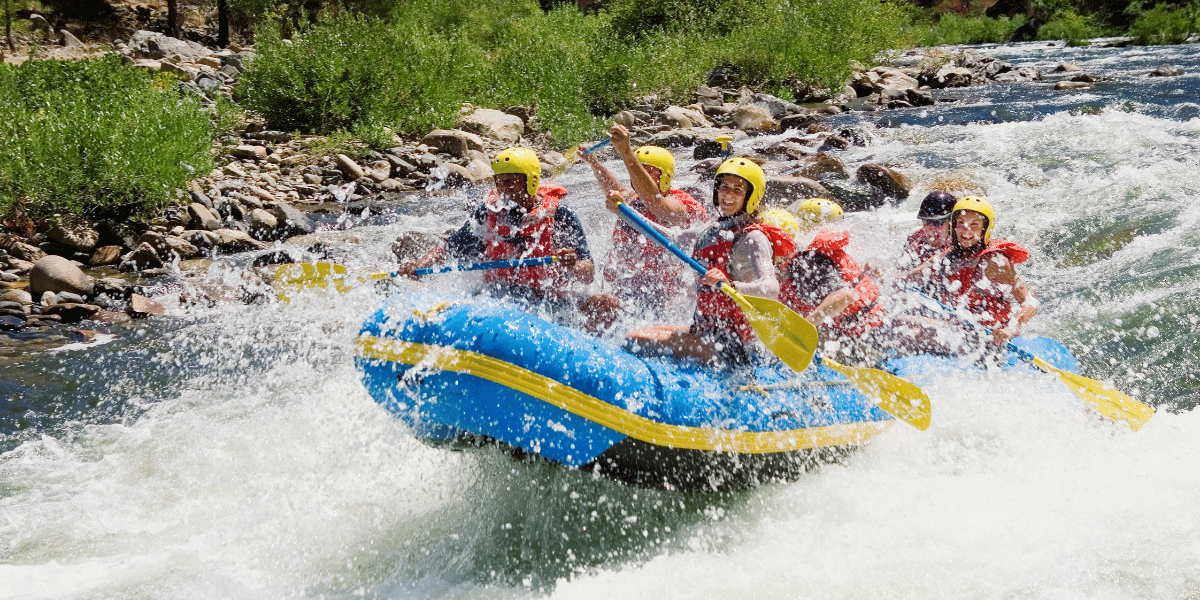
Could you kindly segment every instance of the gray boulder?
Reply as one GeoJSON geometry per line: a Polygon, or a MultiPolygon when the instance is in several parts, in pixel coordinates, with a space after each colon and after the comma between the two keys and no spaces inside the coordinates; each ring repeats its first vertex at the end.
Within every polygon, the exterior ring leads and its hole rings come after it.
{"type": "Polygon", "coordinates": [[[134,250],[127,254],[118,267],[119,271],[124,272],[140,271],[144,270],[161,268],[164,265],[162,259],[151,244],[143,242],[137,246],[134,250]]]}
{"type": "Polygon", "coordinates": [[[83,297],[89,296],[93,290],[93,280],[71,261],[60,256],[48,255],[34,262],[33,267],[29,272],[30,292],[34,297],[39,296],[45,292],[67,292],[77,294],[83,297]]]}
{"type": "Polygon", "coordinates": [[[135,56],[142,58],[161,59],[175,55],[179,55],[192,62],[196,61],[210,53],[203,45],[194,42],[173,38],[161,33],[142,30],[134,33],[128,42],[128,46],[135,56]]]}
{"type": "MultiPolygon", "coordinates": [[[[483,139],[479,135],[458,129],[449,130],[443,129],[433,129],[420,142],[434,151],[448,154],[457,158],[466,158],[471,150],[483,151],[485,147],[483,139]]],[[[389,156],[388,160],[395,166],[399,166],[389,156]]],[[[408,173],[398,173],[398,176],[406,176],[408,173]]]]}
{"type": "Polygon", "coordinates": [[[519,116],[509,114],[493,109],[478,109],[460,121],[458,128],[508,144],[512,144],[518,142],[524,130],[524,123],[519,116]]]}
{"type": "Polygon", "coordinates": [[[269,208],[270,212],[276,219],[278,224],[280,237],[285,238],[313,233],[317,227],[306,214],[290,205],[279,203],[269,208]]]}
{"type": "Polygon", "coordinates": [[[771,199],[772,204],[778,206],[786,206],[797,201],[815,197],[830,198],[830,194],[827,188],[819,182],[805,177],[795,176],[768,176],[767,183],[766,196],[771,199]]]}

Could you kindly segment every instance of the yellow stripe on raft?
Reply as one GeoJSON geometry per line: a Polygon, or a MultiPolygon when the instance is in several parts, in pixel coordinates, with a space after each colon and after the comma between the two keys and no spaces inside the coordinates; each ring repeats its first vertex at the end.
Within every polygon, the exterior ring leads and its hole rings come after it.
{"type": "Polygon", "coordinates": [[[357,341],[357,353],[359,357],[413,365],[419,364],[441,370],[469,374],[527,394],[572,413],[641,441],[670,448],[704,450],[758,454],[862,443],[892,425],[894,421],[850,423],[781,431],[755,432],[672,425],[660,423],[632,413],[539,374],[483,354],[441,346],[362,336],[357,341]]]}

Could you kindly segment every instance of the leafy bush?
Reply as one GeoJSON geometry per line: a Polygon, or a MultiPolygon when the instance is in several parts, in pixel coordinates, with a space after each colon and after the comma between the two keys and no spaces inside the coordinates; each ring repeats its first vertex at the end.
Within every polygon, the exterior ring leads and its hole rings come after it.
{"type": "Polygon", "coordinates": [[[1025,15],[1019,15],[1013,18],[1005,17],[964,17],[951,13],[941,14],[934,25],[927,28],[917,28],[913,38],[916,45],[929,46],[953,44],[1004,43],[1012,39],[1014,32],[1025,23],[1025,15]]]}
{"type": "Polygon", "coordinates": [[[347,15],[320,23],[293,39],[284,41],[270,26],[258,34],[255,58],[238,84],[237,93],[247,107],[262,114],[274,126],[289,130],[324,133],[340,129],[353,129],[372,123],[388,124],[401,133],[418,133],[453,119],[461,98],[461,75],[473,66],[459,55],[457,40],[391,26],[376,18],[347,15]]]}
{"type": "Polygon", "coordinates": [[[1099,37],[1104,34],[1101,29],[1093,24],[1089,18],[1078,15],[1070,11],[1063,11],[1055,14],[1055,16],[1038,30],[1038,40],[1063,40],[1072,46],[1086,45],[1091,38],[1099,37]]]}
{"type": "Polygon", "coordinates": [[[113,209],[146,214],[168,202],[191,179],[212,169],[213,126],[208,114],[195,95],[180,92],[176,79],[125,65],[118,54],[78,61],[27,61],[19,65],[0,64],[0,213],[8,213],[17,202],[24,213],[36,215],[54,212],[91,213],[113,209]]]}
{"type": "Polygon", "coordinates": [[[1179,44],[1187,42],[1190,37],[1200,32],[1200,1],[1193,0],[1182,7],[1177,7],[1160,4],[1142,13],[1131,26],[1129,33],[1137,45],[1152,45],[1179,44]]]}
{"type": "Polygon", "coordinates": [[[517,105],[533,107],[543,127],[553,132],[555,142],[564,147],[597,134],[606,116],[651,96],[663,101],[689,102],[708,71],[724,63],[736,64],[746,76],[746,84],[783,93],[787,81],[797,79],[837,89],[848,74],[850,60],[867,61],[896,42],[903,15],[895,5],[874,0],[825,0],[819,3],[735,0],[614,0],[607,11],[589,16],[568,5],[544,13],[533,0],[496,0],[484,4],[462,0],[411,0],[398,4],[388,20],[346,16],[321,22],[288,41],[267,27],[257,38],[257,55],[239,84],[238,95],[276,127],[323,134],[342,129],[380,140],[389,129],[405,136],[422,135],[433,126],[451,126],[462,102],[499,108],[517,105]]]}

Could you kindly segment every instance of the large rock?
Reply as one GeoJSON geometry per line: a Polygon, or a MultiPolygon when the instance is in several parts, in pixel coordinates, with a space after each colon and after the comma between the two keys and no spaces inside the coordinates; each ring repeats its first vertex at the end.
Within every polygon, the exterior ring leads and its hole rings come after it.
{"type": "Polygon", "coordinates": [[[97,248],[92,255],[89,261],[89,265],[94,266],[100,266],[116,264],[120,261],[121,246],[110,245],[97,248]]]}
{"type": "Polygon", "coordinates": [[[857,179],[871,187],[878,195],[891,200],[899,201],[907,198],[913,186],[911,180],[906,176],[890,167],[873,164],[860,166],[856,174],[857,179]]]}
{"type": "Polygon", "coordinates": [[[230,229],[221,229],[214,232],[219,236],[218,247],[221,251],[228,253],[234,253],[248,251],[264,250],[268,248],[266,244],[260,241],[254,239],[246,232],[230,229]]]}
{"type": "Polygon", "coordinates": [[[348,181],[354,181],[365,176],[365,173],[361,166],[351,158],[343,154],[337,154],[335,158],[337,169],[342,173],[344,178],[348,181]]]}
{"type": "Polygon", "coordinates": [[[797,169],[793,172],[799,176],[814,180],[818,180],[826,176],[831,176],[843,179],[849,179],[849,173],[843,161],[835,156],[825,152],[820,152],[800,159],[797,164],[797,169]]]}
{"type": "Polygon", "coordinates": [[[33,296],[38,297],[45,292],[69,292],[85,297],[89,296],[93,290],[93,280],[71,261],[59,256],[50,255],[35,261],[33,267],[29,272],[30,292],[33,296]]]}
{"type": "Polygon", "coordinates": [[[123,259],[118,268],[122,272],[140,271],[144,270],[161,268],[164,265],[162,259],[152,245],[144,242],[140,244],[123,259]]]}
{"type": "Polygon", "coordinates": [[[808,178],[797,176],[768,176],[767,181],[766,197],[771,199],[772,206],[786,206],[800,200],[816,197],[825,198],[832,198],[827,188],[819,182],[808,178]]]}
{"type": "Polygon", "coordinates": [[[311,234],[317,228],[305,213],[287,204],[276,204],[268,209],[276,218],[278,225],[278,235],[282,238],[311,234]]]}
{"type": "Polygon", "coordinates": [[[100,238],[100,233],[93,228],[86,222],[79,219],[67,218],[56,218],[50,225],[47,235],[51,240],[85,253],[90,253],[95,249],[100,238]]]}
{"type": "Polygon", "coordinates": [[[214,215],[212,211],[204,205],[196,202],[194,202],[188,206],[188,211],[191,218],[190,223],[190,228],[202,230],[214,231],[222,227],[222,221],[214,215]]]}
{"type": "Polygon", "coordinates": [[[134,54],[141,58],[161,59],[179,54],[193,63],[210,53],[203,45],[194,42],[173,38],[161,33],[142,30],[133,33],[127,45],[134,54]]]}
{"type": "Polygon", "coordinates": [[[972,70],[951,64],[948,64],[941,67],[934,75],[928,83],[931,88],[939,89],[943,88],[966,87],[972,85],[972,70]]]}
{"type": "Polygon", "coordinates": [[[492,109],[478,109],[460,121],[458,128],[505,143],[510,144],[518,142],[524,129],[524,123],[520,117],[492,109]]]}
{"type": "Polygon", "coordinates": [[[777,131],[779,128],[778,123],[773,119],[769,111],[761,107],[754,105],[739,105],[733,112],[731,116],[737,128],[744,131],[766,131],[764,132],[777,131]]]}
{"type": "Polygon", "coordinates": [[[42,258],[47,255],[38,247],[23,241],[19,238],[10,234],[0,233],[0,250],[3,250],[13,257],[26,261],[33,262],[42,258]]]}
{"type": "Polygon", "coordinates": [[[805,112],[803,108],[796,104],[782,99],[772,95],[763,93],[752,93],[745,95],[739,103],[753,105],[766,109],[770,114],[773,119],[778,120],[789,114],[796,114],[805,112]]]}
{"type": "Polygon", "coordinates": [[[251,211],[249,217],[249,232],[251,236],[259,240],[270,241],[276,239],[276,232],[278,225],[278,219],[270,212],[266,210],[256,208],[251,211]]]}
{"type": "Polygon", "coordinates": [[[200,252],[199,248],[181,237],[166,235],[153,231],[146,231],[139,240],[138,246],[144,243],[151,245],[155,250],[158,256],[164,261],[186,260],[197,256],[200,252]]]}
{"type": "MultiPolygon", "coordinates": [[[[458,129],[449,130],[443,129],[433,129],[420,142],[437,152],[449,154],[457,158],[466,158],[471,150],[483,151],[485,147],[483,139],[479,135],[458,129]]],[[[407,173],[399,173],[401,177],[407,173]]]]}

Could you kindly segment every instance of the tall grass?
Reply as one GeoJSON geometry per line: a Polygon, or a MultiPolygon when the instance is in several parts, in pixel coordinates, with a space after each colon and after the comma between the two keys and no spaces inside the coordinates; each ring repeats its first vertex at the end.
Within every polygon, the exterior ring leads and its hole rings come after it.
{"type": "Polygon", "coordinates": [[[119,54],[77,61],[27,61],[19,65],[0,64],[0,214],[7,214],[17,203],[25,214],[36,215],[59,211],[98,214],[118,208],[122,214],[148,213],[168,202],[190,179],[212,169],[213,126],[209,116],[193,94],[181,93],[174,79],[124,65],[119,54]]]}
{"type": "Polygon", "coordinates": [[[583,14],[568,4],[544,14],[533,0],[496,0],[484,4],[462,0],[411,0],[400,4],[388,20],[342,17],[322,22],[287,41],[265,28],[257,43],[258,55],[241,81],[238,93],[249,107],[262,113],[274,126],[308,132],[357,131],[383,127],[413,137],[435,126],[451,126],[461,102],[497,108],[519,105],[532,107],[554,141],[564,147],[596,134],[607,116],[650,95],[661,101],[690,102],[708,70],[727,62],[741,68],[749,85],[787,94],[787,81],[797,79],[837,89],[848,74],[851,60],[868,61],[897,42],[903,13],[891,4],[872,0],[819,0],[811,3],[782,0],[613,0],[601,14],[583,14]]]}

